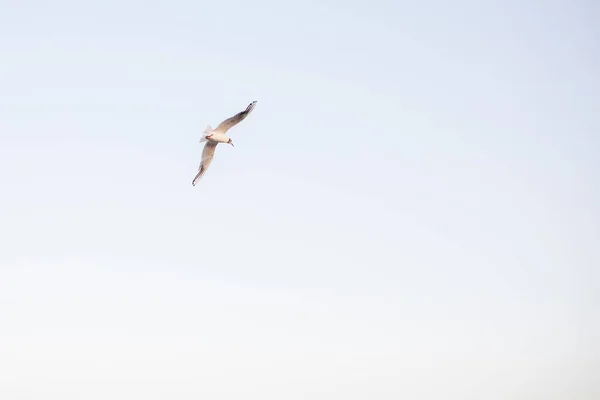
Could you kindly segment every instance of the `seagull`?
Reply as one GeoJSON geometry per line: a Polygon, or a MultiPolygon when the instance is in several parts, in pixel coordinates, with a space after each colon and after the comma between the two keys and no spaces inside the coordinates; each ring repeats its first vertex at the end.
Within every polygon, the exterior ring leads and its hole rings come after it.
{"type": "Polygon", "coordinates": [[[206,142],[202,154],[202,159],[197,173],[192,182],[192,186],[195,186],[198,181],[204,176],[213,158],[216,147],[219,143],[223,143],[230,144],[235,147],[231,139],[226,134],[228,130],[239,123],[246,118],[256,105],[257,101],[254,101],[248,105],[246,109],[227,119],[221,122],[216,129],[213,130],[210,125],[204,130],[200,143],[206,142]]]}

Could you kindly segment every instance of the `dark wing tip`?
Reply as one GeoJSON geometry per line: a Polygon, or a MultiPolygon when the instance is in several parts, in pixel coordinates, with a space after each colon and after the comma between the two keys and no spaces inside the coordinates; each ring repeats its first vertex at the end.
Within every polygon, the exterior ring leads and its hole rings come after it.
{"type": "Polygon", "coordinates": [[[258,101],[253,101],[248,105],[246,109],[243,113],[247,114],[251,112],[254,108],[257,102],[258,101]]]}

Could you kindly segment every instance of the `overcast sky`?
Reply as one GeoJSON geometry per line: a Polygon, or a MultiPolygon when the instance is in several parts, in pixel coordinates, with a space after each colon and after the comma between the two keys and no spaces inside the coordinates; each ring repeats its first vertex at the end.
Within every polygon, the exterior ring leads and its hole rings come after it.
{"type": "Polygon", "coordinates": [[[600,3],[592,1],[340,1],[115,1],[0,1],[0,396],[3,400],[372,399],[600,399],[600,271],[600,3]],[[195,188],[191,184],[201,157],[201,131],[242,110],[254,99],[259,102],[248,118],[229,132],[237,147],[219,146],[207,174],[195,188]]]}

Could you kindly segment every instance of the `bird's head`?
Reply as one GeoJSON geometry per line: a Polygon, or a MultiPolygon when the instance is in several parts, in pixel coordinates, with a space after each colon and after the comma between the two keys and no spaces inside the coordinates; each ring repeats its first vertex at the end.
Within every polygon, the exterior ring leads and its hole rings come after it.
{"type": "Polygon", "coordinates": [[[235,147],[233,143],[231,137],[227,143],[233,145],[231,146],[235,147]]]}

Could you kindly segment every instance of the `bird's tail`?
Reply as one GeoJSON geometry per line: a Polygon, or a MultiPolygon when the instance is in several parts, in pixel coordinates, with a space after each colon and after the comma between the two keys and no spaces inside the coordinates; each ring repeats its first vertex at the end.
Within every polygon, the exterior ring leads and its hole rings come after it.
{"type": "Polygon", "coordinates": [[[206,141],[207,141],[206,136],[206,135],[211,133],[213,130],[211,126],[209,124],[204,131],[201,138],[199,142],[202,143],[206,141]]]}

